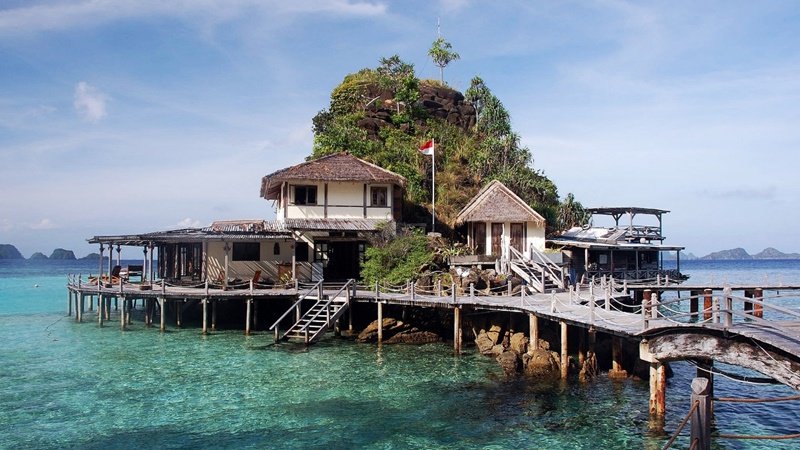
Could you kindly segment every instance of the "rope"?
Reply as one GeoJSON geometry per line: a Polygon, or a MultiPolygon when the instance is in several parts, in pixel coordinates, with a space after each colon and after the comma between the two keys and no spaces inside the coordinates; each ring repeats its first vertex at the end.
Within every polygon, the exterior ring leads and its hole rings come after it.
{"type": "Polygon", "coordinates": [[[781,440],[796,439],[800,438],[800,432],[795,434],[775,435],[742,435],[720,434],[716,437],[723,439],[750,440],[781,440]]]}
{"type": "Polygon", "coordinates": [[[765,403],[778,402],[800,400],[800,395],[795,396],[784,397],[768,398],[734,398],[726,397],[714,398],[714,401],[722,402],[737,403],[765,403]]]}
{"type": "Polygon", "coordinates": [[[685,426],[688,422],[691,416],[698,407],[699,405],[699,401],[695,401],[690,409],[679,425],[676,429],[672,436],[662,449],[662,450],[666,450],[670,448],[677,438],[685,426]]]}

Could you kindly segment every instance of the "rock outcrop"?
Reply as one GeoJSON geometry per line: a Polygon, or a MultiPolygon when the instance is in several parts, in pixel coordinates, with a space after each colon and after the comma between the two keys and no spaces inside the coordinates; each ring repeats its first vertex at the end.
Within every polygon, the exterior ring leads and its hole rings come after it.
{"type": "Polygon", "coordinates": [[[36,252],[30,256],[29,259],[30,260],[47,260],[48,258],[47,256],[40,252],[36,252]]]}
{"type": "Polygon", "coordinates": [[[557,379],[560,375],[560,365],[557,354],[543,348],[538,348],[530,351],[522,356],[523,372],[527,377],[549,380],[557,379]]]}
{"type": "MultiPolygon", "coordinates": [[[[421,329],[410,324],[396,319],[388,317],[383,319],[383,344],[414,344],[416,345],[442,341],[442,339],[440,335],[432,331],[421,329]]],[[[356,339],[359,342],[377,342],[378,338],[378,321],[374,320],[365,329],[360,332],[356,339]]]]}
{"type": "MultiPolygon", "coordinates": [[[[418,106],[425,112],[427,116],[440,118],[464,130],[468,129],[474,126],[476,122],[475,108],[467,102],[461,93],[448,87],[423,81],[419,85],[420,96],[418,106]]],[[[394,126],[393,115],[405,109],[407,105],[397,104],[391,91],[375,86],[370,86],[366,94],[367,98],[374,99],[364,110],[364,117],[357,122],[358,127],[366,130],[369,137],[375,139],[383,127],[394,126]]],[[[419,128],[426,128],[425,120],[419,120],[414,125],[419,128]]]]}

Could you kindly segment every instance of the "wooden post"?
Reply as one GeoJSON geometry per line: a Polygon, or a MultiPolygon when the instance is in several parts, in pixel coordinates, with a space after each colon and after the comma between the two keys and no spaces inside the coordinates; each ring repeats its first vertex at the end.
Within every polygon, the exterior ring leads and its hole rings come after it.
{"type": "Polygon", "coordinates": [[[211,332],[216,331],[217,315],[217,300],[215,299],[216,300],[212,300],[211,317],[211,332]]]}
{"type": "Polygon", "coordinates": [[[706,378],[696,378],[692,380],[692,385],[691,405],[699,404],[691,416],[691,431],[690,446],[699,450],[710,450],[711,420],[711,404],[712,400],[711,396],[709,383],[706,378]]]}
{"type": "Polygon", "coordinates": [[[251,330],[252,310],[252,304],[253,300],[251,299],[247,299],[246,302],[246,318],[245,331],[245,335],[250,335],[251,330]]]}
{"type": "Polygon", "coordinates": [[[561,353],[560,357],[561,363],[561,379],[566,379],[568,374],[568,328],[566,321],[560,320],[561,336],[561,353]]]}
{"type": "MultiPolygon", "coordinates": [[[[102,295],[100,295],[99,298],[100,299],[98,305],[98,325],[103,328],[104,322],[104,316],[105,312],[104,309],[105,301],[102,295]]],[[[94,301],[92,298],[92,302],[94,301]]]]}
{"type": "MultiPolygon", "coordinates": [[[[754,308],[753,315],[759,318],[763,318],[763,305],[757,303],[754,308]]],[[[754,291],[754,296],[755,300],[762,302],[764,301],[763,290],[762,288],[756,288],[754,291]]]]}
{"type": "Polygon", "coordinates": [[[704,289],[704,299],[703,316],[703,320],[706,321],[712,318],[713,293],[712,289],[704,289]]]}
{"type": "Polygon", "coordinates": [[[126,299],[124,296],[122,299],[122,310],[121,310],[119,315],[120,319],[120,326],[121,330],[125,330],[126,322],[125,312],[126,308],[125,309],[126,303],[126,299]]]}
{"type": "Polygon", "coordinates": [[[179,302],[176,300],[173,302],[176,308],[176,326],[180,328],[182,325],[183,303],[184,302],[179,302]]]}
{"type": "Polygon", "coordinates": [[[252,299],[253,305],[253,312],[252,329],[255,331],[257,327],[258,319],[258,302],[255,302],[255,299],[252,299]]]}
{"type": "Polygon", "coordinates": [[[455,305],[453,309],[454,313],[454,350],[457,355],[461,353],[462,336],[461,323],[461,307],[455,305]]]}
{"type": "MultiPolygon", "coordinates": [[[[753,303],[751,302],[745,301],[743,304],[743,309],[746,315],[748,313],[752,315],[753,307],[753,303]]],[[[745,289],[743,293],[745,298],[753,298],[754,296],[754,290],[749,289],[745,289]]]]}
{"type": "Polygon", "coordinates": [[[354,330],[353,323],[353,306],[351,303],[348,309],[348,330],[350,335],[352,335],[354,330]]]}
{"type": "Polygon", "coordinates": [[[727,328],[731,327],[733,323],[733,302],[731,288],[726,286],[723,293],[724,297],[724,302],[722,314],[721,319],[724,327],[727,328]]]}
{"type": "Polygon", "coordinates": [[[73,308],[72,306],[73,296],[73,291],[70,289],[68,289],[68,317],[71,317],[73,308]]]}
{"type": "Polygon", "coordinates": [[[660,362],[650,362],[650,390],[649,411],[651,417],[663,418],[665,414],[666,404],[666,366],[660,362]]]}
{"type": "Polygon", "coordinates": [[[159,297],[158,299],[160,311],[160,331],[162,332],[166,331],[165,308],[165,298],[163,297],[159,297]]]}
{"type": "Polygon", "coordinates": [[[377,328],[378,336],[378,344],[382,344],[383,334],[383,304],[379,301],[377,304],[377,312],[378,330],[377,328]]]}
{"type": "Polygon", "coordinates": [[[694,321],[698,320],[699,298],[702,294],[701,291],[696,290],[692,290],[690,293],[690,306],[691,320],[694,321]]]}
{"type": "Polygon", "coordinates": [[[612,337],[612,367],[608,374],[609,378],[614,379],[623,379],[627,378],[627,371],[623,368],[622,361],[622,343],[621,338],[614,336],[616,337],[612,337]]]}
{"type": "Polygon", "coordinates": [[[586,340],[585,331],[582,327],[578,329],[579,333],[578,354],[578,361],[579,367],[583,367],[586,360],[586,340]]]}
{"type": "Polygon", "coordinates": [[[202,301],[202,335],[206,335],[208,331],[208,313],[207,315],[208,306],[207,308],[208,302],[208,298],[204,298],[200,301],[202,301]]]}
{"type": "Polygon", "coordinates": [[[529,313],[529,328],[530,326],[529,335],[530,342],[529,345],[529,351],[535,350],[539,348],[539,330],[538,317],[532,313],[529,313]]]}

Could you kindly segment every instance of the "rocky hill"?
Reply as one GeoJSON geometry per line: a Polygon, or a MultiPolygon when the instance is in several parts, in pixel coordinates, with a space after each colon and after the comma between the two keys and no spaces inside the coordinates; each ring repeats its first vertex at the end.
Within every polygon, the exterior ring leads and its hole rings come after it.
{"type": "Polygon", "coordinates": [[[796,253],[784,253],[774,248],[770,247],[758,253],[751,255],[742,248],[737,248],[715,252],[709,254],[699,259],[704,260],[748,260],[752,259],[767,260],[800,259],[800,254],[796,253]]]}
{"type": "Polygon", "coordinates": [[[27,259],[32,260],[47,260],[48,258],[46,255],[40,252],[35,252],[27,259]]]}
{"type": "Polygon", "coordinates": [[[21,254],[15,246],[10,244],[0,244],[0,260],[9,259],[24,259],[21,254]]]}
{"type": "Polygon", "coordinates": [[[73,251],[60,248],[56,248],[52,253],[49,258],[51,260],[75,260],[76,258],[73,251]]]}

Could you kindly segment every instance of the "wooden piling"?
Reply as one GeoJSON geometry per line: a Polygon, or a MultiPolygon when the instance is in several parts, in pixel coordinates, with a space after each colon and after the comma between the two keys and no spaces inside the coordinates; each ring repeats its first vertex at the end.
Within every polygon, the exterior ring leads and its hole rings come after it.
{"type": "Polygon", "coordinates": [[[625,379],[628,375],[622,364],[622,343],[621,338],[614,336],[616,337],[612,337],[612,368],[608,373],[609,379],[625,379]]]}
{"type": "Polygon", "coordinates": [[[202,304],[202,334],[205,335],[208,333],[208,298],[205,298],[201,300],[202,304]]]}
{"type": "Polygon", "coordinates": [[[529,315],[529,328],[530,326],[529,337],[530,341],[529,346],[529,351],[535,350],[539,348],[539,330],[538,317],[531,312],[529,315]]]}
{"type": "Polygon", "coordinates": [[[666,410],[666,365],[660,362],[651,362],[649,378],[650,384],[650,390],[649,411],[651,417],[663,418],[666,410]]]}
{"type": "Polygon", "coordinates": [[[97,313],[98,321],[98,325],[103,328],[104,322],[104,303],[105,301],[102,295],[99,296],[98,309],[98,315],[97,313]]]}
{"type": "Polygon", "coordinates": [[[126,326],[125,309],[125,305],[126,301],[125,297],[123,297],[123,301],[122,310],[119,315],[120,319],[120,326],[121,330],[125,330],[126,326]]]}
{"type": "Polygon", "coordinates": [[[166,325],[165,302],[165,298],[163,297],[158,298],[158,299],[160,311],[160,331],[162,332],[166,331],[166,325]]]}
{"type": "Polygon", "coordinates": [[[211,312],[211,330],[212,332],[216,331],[217,319],[217,300],[212,300],[211,307],[212,305],[211,312]]]}
{"type": "Polygon", "coordinates": [[[77,308],[76,309],[76,317],[78,323],[82,322],[82,316],[84,305],[84,298],[85,298],[83,294],[79,294],[79,304],[77,308]]]}
{"type": "MultiPolygon", "coordinates": [[[[746,315],[747,314],[753,314],[753,303],[746,300],[743,304],[743,309],[746,315]]],[[[755,295],[754,290],[750,289],[745,289],[743,293],[744,293],[744,297],[749,298],[753,298],[755,295]]]]}
{"type": "Polygon", "coordinates": [[[711,408],[712,396],[707,378],[696,378],[692,380],[692,385],[691,405],[698,404],[691,416],[691,428],[690,447],[700,450],[710,450],[711,446],[711,408]]]}
{"type": "MultiPolygon", "coordinates": [[[[754,291],[754,297],[756,301],[762,302],[764,301],[763,288],[755,288],[754,291]]],[[[754,307],[753,315],[759,318],[763,318],[763,305],[757,303],[754,307]]]]}
{"type": "Polygon", "coordinates": [[[246,302],[246,318],[245,331],[245,335],[250,335],[251,331],[252,310],[252,306],[253,300],[251,299],[247,299],[246,302]]]}
{"type": "Polygon", "coordinates": [[[568,374],[568,367],[569,363],[568,354],[568,327],[566,321],[560,320],[561,338],[561,353],[560,357],[561,369],[561,379],[566,379],[568,374]]]}
{"type": "Polygon", "coordinates": [[[377,322],[378,327],[377,329],[378,337],[378,343],[381,344],[383,339],[383,305],[380,301],[377,304],[377,322]]]}
{"type": "Polygon", "coordinates": [[[454,313],[454,350],[456,354],[461,354],[462,341],[461,318],[461,307],[455,305],[453,309],[454,313]]]}
{"type": "Polygon", "coordinates": [[[706,321],[712,318],[713,300],[713,293],[712,289],[705,289],[704,292],[703,320],[706,321]]]}

